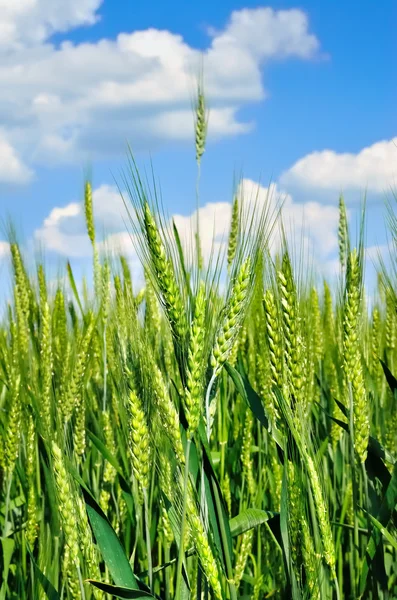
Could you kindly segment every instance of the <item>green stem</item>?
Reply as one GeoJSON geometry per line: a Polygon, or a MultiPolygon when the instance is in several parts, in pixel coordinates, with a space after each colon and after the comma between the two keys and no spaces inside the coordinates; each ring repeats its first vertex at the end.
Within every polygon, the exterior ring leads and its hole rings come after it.
{"type": "MultiPolygon", "coordinates": [[[[349,418],[350,440],[350,452],[352,471],[353,504],[354,508],[354,528],[353,532],[354,558],[355,572],[359,577],[360,569],[359,542],[357,508],[359,503],[358,494],[356,459],[354,446],[355,438],[353,415],[353,395],[350,383],[348,387],[349,391],[349,411],[350,409],[349,418]]],[[[359,582],[355,580],[352,584],[356,593],[359,582]]]]}
{"type": "MultiPolygon", "coordinates": [[[[169,569],[165,568],[165,600],[169,600],[170,598],[170,576],[169,569]]],[[[170,551],[168,546],[164,545],[164,561],[166,565],[170,563],[170,551]]]]}
{"type": "Polygon", "coordinates": [[[145,516],[144,514],[145,526],[146,543],[147,553],[148,571],[149,587],[152,592],[153,588],[153,572],[151,550],[150,532],[149,519],[150,519],[149,512],[147,493],[146,487],[143,491],[144,503],[144,508],[145,516]]]}
{"type": "Polygon", "coordinates": [[[202,162],[198,161],[197,169],[196,190],[196,205],[197,227],[196,236],[197,256],[197,261],[198,267],[200,262],[200,237],[199,214],[199,191],[200,185],[201,167],[201,163],[202,162]]]}
{"type": "Polygon", "coordinates": [[[336,600],[341,600],[339,587],[338,580],[336,574],[336,572],[334,572],[333,575],[333,579],[335,587],[336,595],[336,600]]]}
{"type": "Polygon", "coordinates": [[[182,567],[185,559],[184,546],[184,541],[186,521],[186,513],[188,489],[189,477],[189,458],[190,454],[191,438],[189,437],[187,441],[185,461],[184,480],[184,490],[181,525],[180,539],[176,580],[176,593],[175,600],[180,600],[181,596],[182,582],[182,567]]]}
{"type": "Polygon", "coordinates": [[[107,328],[105,323],[104,327],[103,336],[103,345],[104,349],[103,356],[104,382],[103,393],[103,412],[107,411],[106,410],[107,390],[107,349],[106,330],[107,328]]]}
{"type": "Polygon", "coordinates": [[[8,517],[10,498],[11,487],[12,481],[12,476],[13,472],[11,471],[10,470],[9,477],[7,483],[6,496],[4,525],[2,537],[4,538],[7,537],[8,528],[7,527],[8,517]]]}
{"type": "Polygon", "coordinates": [[[81,573],[80,567],[78,561],[76,564],[76,568],[77,572],[81,595],[82,600],[85,600],[85,593],[84,586],[81,573]]]}
{"type": "MultiPolygon", "coordinates": [[[[235,584],[233,578],[233,570],[231,557],[230,555],[228,541],[224,521],[221,517],[219,520],[219,524],[223,547],[224,551],[227,575],[227,579],[231,598],[231,600],[237,600],[237,593],[235,584]]],[[[217,510],[218,514],[221,515],[223,507],[220,499],[219,492],[217,485],[214,485],[214,493],[217,510]]]]}
{"type": "Polygon", "coordinates": [[[214,371],[208,385],[206,393],[205,402],[206,424],[206,431],[208,443],[210,440],[211,429],[210,418],[210,395],[217,375],[215,369],[214,371]]]}

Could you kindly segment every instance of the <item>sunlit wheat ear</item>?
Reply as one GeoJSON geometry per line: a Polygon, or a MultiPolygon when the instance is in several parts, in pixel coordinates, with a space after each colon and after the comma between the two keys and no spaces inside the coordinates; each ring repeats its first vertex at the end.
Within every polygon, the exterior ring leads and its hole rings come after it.
{"type": "MultiPolygon", "coordinates": [[[[75,494],[76,512],[78,519],[79,536],[81,551],[86,562],[88,571],[91,577],[100,580],[101,575],[100,570],[98,565],[99,563],[97,552],[93,542],[92,534],[87,515],[85,504],[82,497],[75,494]]],[[[99,599],[103,598],[102,594],[94,592],[94,597],[99,599]]]]}
{"type": "Polygon", "coordinates": [[[376,305],[373,310],[372,316],[371,335],[371,373],[376,383],[379,390],[381,389],[382,375],[382,367],[380,361],[380,356],[381,352],[380,348],[381,340],[381,317],[379,309],[376,305]]]}
{"type": "Polygon", "coordinates": [[[225,308],[223,322],[217,333],[211,356],[211,365],[217,375],[224,364],[228,359],[233,349],[240,328],[246,305],[251,281],[251,261],[248,257],[241,266],[233,285],[228,303],[225,308]]]}
{"type": "Polygon", "coordinates": [[[199,165],[205,150],[206,139],[207,135],[207,112],[205,96],[203,90],[202,85],[198,85],[198,90],[196,104],[195,117],[195,138],[196,160],[199,165]]]}
{"type": "Polygon", "coordinates": [[[139,307],[142,303],[145,297],[147,292],[146,288],[142,288],[135,297],[135,302],[136,308],[140,308],[139,307]]]}
{"type": "Polygon", "coordinates": [[[299,320],[296,290],[289,256],[286,251],[283,256],[282,264],[281,268],[278,272],[278,277],[282,314],[285,356],[285,363],[287,368],[288,384],[291,396],[294,397],[298,404],[304,404],[307,400],[303,392],[304,380],[302,342],[299,329],[299,320]]]}
{"type": "Polygon", "coordinates": [[[193,541],[204,573],[213,591],[215,598],[222,600],[222,595],[219,568],[216,560],[214,556],[204,527],[197,510],[192,494],[189,493],[187,503],[187,517],[193,541]]]}
{"type": "Polygon", "coordinates": [[[21,375],[19,371],[18,342],[18,333],[16,324],[13,320],[11,323],[12,343],[12,352],[10,374],[8,383],[9,395],[7,433],[4,446],[4,456],[7,473],[12,473],[19,454],[19,450],[21,427],[22,414],[21,389],[21,375]]]}
{"type": "Polygon", "coordinates": [[[387,288],[386,292],[386,316],[385,333],[385,337],[386,347],[391,351],[395,350],[396,346],[396,325],[397,321],[396,314],[396,310],[394,294],[389,290],[387,288]]]}
{"type": "Polygon", "coordinates": [[[264,596],[260,595],[263,593],[264,575],[260,575],[256,578],[252,593],[251,600],[259,600],[264,596]]]}
{"type": "Polygon", "coordinates": [[[343,325],[344,332],[343,343],[344,372],[348,388],[351,386],[353,409],[354,448],[361,463],[366,461],[370,427],[369,403],[365,387],[360,344],[360,324],[361,284],[361,266],[357,252],[355,249],[349,254],[347,268],[347,276],[343,325]]]}
{"type": "Polygon", "coordinates": [[[133,298],[133,291],[131,271],[127,260],[125,256],[121,255],[119,258],[122,271],[123,291],[125,298],[125,302],[127,306],[133,298]]]}
{"type": "Polygon", "coordinates": [[[155,405],[158,410],[159,421],[172,446],[178,461],[183,465],[185,462],[185,457],[180,430],[180,425],[179,416],[174,404],[171,399],[163,378],[162,374],[158,367],[154,366],[153,378],[153,382],[155,401],[155,405]]]}
{"type": "MultiPolygon", "coordinates": [[[[164,461],[164,462],[160,471],[160,486],[168,501],[172,503],[173,496],[171,466],[169,461],[164,461]]],[[[164,498],[160,497],[160,515],[159,526],[163,533],[165,539],[168,544],[171,544],[174,538],[171,524],[164,498]]]]}
{"type": "Polygon", "coordinates": [[[111,297],[110,272],[110,266],[108,260],[105,260],[102,269],[101,294],[101,299],[102,319],[103,325],[106,326],[108,320],[109,312],[111,297]]]}
{"type": "Polygon", "coordinates": [[[72,600],[81,600],[81,595],[80,586],[79,582],[78,575],[75,568],[73,568],[74,562],[69,546],[65,545],[63,554],[62,567],[62,574],[66,580],[68,593],[72,600]]]}
{"type": "Polygon", "coordinates": [[[323,340],[323,333],[321,321],[321,314],[318,295],[317,291],[315,287],[312,287],[310,294],[310,303],[311,313],[312,329],[313,351],[314,356],[315,360],[320,361],[323,356],[324,341],[323,340]]]}
{"type": "Polygon", "coordinates": [[[230,229],[228,245],[227,262],[229,270],[230,269],[236,253],[238,238],[240,223],[239,204],[238,199],[239,198],[235,197],[232,208],[232,213],[230,229]]]}
{"type": "Polygon", "coordinates": [[[92,187],[91,182],[87,181],[86,180],[84,188],[84,205],[86,226],[88,235],[91,242],[94,247],[95,241],[95,232],[94,215],[93,208],[92,187]]]}
{"type": "Polygon", "coordinates": [[[283,340],[280,330],[280,321],[278,309],[275,300],[274,294],[270,289],[265,292],[264,299],[264,305],[269,353],[271,376],[272,384],[278,386],[281,390],[284,382],[283,377],[283,365],[284,361],[283,340]]]}
{"type": "Polygon", "coordinates": [[[328,344],[332,342],[335,338],[335,317],[334,313],[332,297],[330,289],[326,281],[324,281],[324,331],[328,344]]]}
{"type": "Polygon", "coordinates": [[[289,462],[283,466],[287,470],[288,478],[288,484],[287,488],[288,492],[288,529],[291,547],[291,557],[299,583],[301,574],[297,568],[301,559],[302,545],[302,532],[301,525],[302,505],[302,494],[301,487],[297,471],[298,467],[293,462],[289,462]]]}
{"type": "Polygon", "coordinates": [[[90,181],[86,181],[84,187],[84,206],[86,226],[87,232],[93,248],[93,261],[94,283],[96,294],[100,295],[101,285],[101,268],[98,251],[96,243],[95,223],[94,218],[93,201],[92,186],[90,181]]]}
{"type": "Polygon", "coordinates": [[[61,404],[63,418],[65,425],[69,420],[75,407],[77,408],[81,400],[81,389],[90,354],[92,338],[95,326],[95,320],[93,314],[89,313],[87,316],[88,323],[84,334],[80,342],[71,377],[65,390],[65,395],[61,404]]]}
{"type": "Polygon", "coordinates": [[[346,212],[346,208],[343,196],[341,195],[339,199],[339,223],[338,232],[339,254],[340,264],[342,268],[346,268],[348,255],[349,251],[349,238],[347,216],[346,212]]]}
{"type": "Polygon", "coordinates": [[[76,526],[77,518],[76,507],[74,503],[74,495],[70,483],[70,478],[65,468],[61,450],[54,441],[51,446],[52,450],[54,471],[60,517],[65,537],[65,542],[69,549],[71,561],[78,565],[79,559],[79,551],[78,534],[76,526]]]}
{"type": "Polygon", "coordinates": [[[147,490],[149,485],[149,472],[151,464],[151,459],[149,432],[145,414],[140,401],[137,395],[134,391],[130,391],[129,405],[130,419],[130,447],[132,459],[132,464],[134,473],[138,486],[142,501],[145,490],[147,490]]]}
{"type": "Polygon", "coordinates": [[[243,577],[248,558],[252,550],[253,536],[253,529],[252,529],[242,534],[241,542],[238,548],[237,558],[234,571],[234,580],[237,588],[238,588],[243,577]]]}
{"type": "Polygon", "coordinates": [[[302,556],[305,569],[305,573],[307,580],[307,586],[310,593],[310,598],[313,600],[320,600],[321,596],[320,583],[319,579],[320,575],[319,562],[319,558],[315,551],[313,540],[313,536],[311,532],[307,521],[304,515],[302,515],[301,523],[302,537],[302,556]]]}
{"type": "Polygon", "coordinates": [[[206,306],[205,285],[201,283],[198,292],[195,303],[194,317],[191,326],[189,343],[185,393],[186,416],[188,421],[189,431],[190,436],[195,432],[199,424],[202,407],[203,383],[205,364],[204,358],[205,344],[205,312],[206,306]]]}
{"type": "MultiPolygon", "coordinates": [[[[102,412],[103,431],[106,447],[110,451],[112,455],[116,456],[117,452],[113,431],[111,417],[109,411],[102,412]]],[[[106,484],[113,484],[116,476],[117,471],[109,461],[106,460],[103,473],[103,482],[106,484]]],[[[101,491],[99,503],[106,515],[109,506],[110,494],[107,488],[103,487],[101,491]]]]}
{"type": "Polygon", "coordinates": [[[175,337],[179,339],[183,339],[186,332],[186,326],[185,311],[180,291],[175,276],[174,270],[171,261],[167,258],[164,245],[161,239],[157,225],[150,210],[147,201],[144,206],[144,224],[147,242],[152,262],[156,275],[156,279],[172,330],[175,337]]]}
{"type": "Polygon", "coordinates": [[[27,519],[26,528],[26,537],[31,548],[33,548],[38,535],[38,511],[36,493],[36,488],[34,478],[34,473],[36,462],[36,441],[35,424],[31,415],[28,415],[28,423],[26,445],[26,476],[29,488],[28,497],[27,519]]]}
{"type": "Polygon", "coordinates": [[[329,518],[328,509],[323,494],[318,473],[312,458],[308,453],[305,453],[305,460],[312,489],[314,501],[314,504],[323,545],[324,557],[325,560],[334,575],[335,575],[335,550],[329,518]]]}
{"type": "Polygon", "coordinates": [[[228,473],[224,473],[226,474],[221,482],[221,486],[222,494],[226,504],[228,510],[228,514],[230,518],[232,511],[232,498],[230,484],[230,477],[228,473]]]}
{"type": "MultiPolygon", "coordinates": [[[[108,411],[102,412],[103,424],[103,429],[106,446],[114,456],[118,453],[117,452],[112,425],[111,415],[108,411]]],[[[105,482],[110,483],[114,480],[116,473],[115,467],[107,461],[105,465],[104,473],[103,478],[105,482]]]]}
{"type": "Polygon", "coordinates": [[[47,286],[45,273],[44,268],[42,264],[39,264],[38,268],[37,269],[37,276],[39,291],[39,298],[41,303],[48,301],[47,286]]]}
{"type": "Polygon", "coordinates": [[[125,298],[123,292],[121,280],[119,276],[115,274],[113,282],[115,291],[115,296],[116,318],[118,325],[117,339],[119,340],[120,348],[123,358],[123,362],[125,361],[126,355],[127,334],[129,325],[127,318],[127,311],[125,298]]]}
{"type": "Polygon", "coordinates": [[[250,496],[254,498],[256,494],[256,484],[254,476],[254,467],[251,455],[251,450],[253,443],[253,437],[252,433],[253,423],[253,412],[249,409],[247,409],[244,425],[243,441],[241,457],[243,475],[245,478],[250,496]]]}
{"type": "Polygon", "coordinates": [[[40,410],[40,414],[43,424],[43,431],[47,437],[52,429],[52,409],[51,405],[52,401],[51,393],[52,383],[53,359],[51,332],[51,318],[50,309],[47,300],[44,298],[41,302],[41,324],[40,347],[40,367],[42,387],[40,410]]]}
{"type": "Polygon", "coordinates": [[[77,458],[80,459],[83,455],[85,451],[86,443],[86,404],[85,400],[84,395],[81,395],[78,406],[75,412],[75,418],[73,436],[73,448],[77,458]]]}
{"type": "Polygon", "coordinates": [[[14,297],[15,309],[18,333],[19,347],[21,358],[27,357],[29,350],[30,336],[29,325],[29,321],[31,310],[31,292],[29,280],[27,274],[22,258],[19,247],[16,243],[11,243],[10,246],[14,278],[14,297]]]}
{"type": "Polygon", "coordinates": [[[145,302],[145,326],[148,332],[151,331],[159,332],[161,328],[161,320],[160,309],[156,295],[151,281],[148,275],[146,273],[145,302]]]}
{"type": "Polygon", "coordinates": [[[54,351],[54,360],[60,365],[65,365],[65,354],[69,345],[67,317],[64,294],[62,289],[58,288],[56,292],[52,316],[52,320],[53,334],[52,332],[54,351]]]}
{"type": "Polygon", "coordinates": [[[30,312],[30,301],[31,291],[28,276],[22,258],[18,244],[11,242],[10,247],[15,283],[18,289],[18,293],[20,297],[20,301],[21,309],[25,318],[28,319],[30,312]]]}

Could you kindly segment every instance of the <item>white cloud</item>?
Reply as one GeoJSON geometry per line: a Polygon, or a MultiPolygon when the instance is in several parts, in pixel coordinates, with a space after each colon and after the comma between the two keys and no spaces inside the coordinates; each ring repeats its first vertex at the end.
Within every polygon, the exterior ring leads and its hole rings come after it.
{"type": "MultiPolygon", "coordinates": [[[[35,231],[35,239],[40,242],[49,250],[65,256],[78,257],[91,256],[92,250],[86,231],[83,203],[74,202],[62,207],[55,207],[44,221],[42,227],[35,231]]],[[[97,235],[100,242],[104,234],[118,233],[120,229],[125,229],[125,223],[128,223],[128,215],[119,190],[114,186],[104,184],[93,190],[93,205],[97,235]]]]}
{"type": "Polygon", "coordinates": [[[32,179],[33,175],[33,171],[23,164],[15,149],[7,140],[4,135],[0,131],[0,182],[9,183],[26,183],[32,179]]]}
{"type": "Polygon", "coordinates": [[[356,154],[350,153],[337,153],[331,150],[326,150],[309,154],[298,161],[281,176],[280,180],[283,185],[307,188],[316,188],[322,190],[337,190],[358,189],[381,193],[397,183],[397,136],[393,139],[381,141],[363,149],[356,154]]]}
{"type": "MultiPolygon", "coordinates": [[[[168,139],[191,140],[193,135],[192,99],[195,93],[195,79],[201,63],[201,52],[186,43],[181,35],[154,29],[119,34],[116,39],[102,39],[94,43],[63,43],[57,48],[47,40],[51,33],[94,22],[101,0],[16,0],[12,3],[0,0],[0,6],[11,5],[4,14],[3,27],[9,31],[5,45],[0,45],[0,120],[5,126],[8,140],[27,161],[39,163],[92,160],[124,151],[127,139],[135,151],[154,147],[168,139]]],[[[205,89],[211,106],[209,135],[215,137],[240,134],[250,130],[253,124],[239,120],[238,111],[247,101],[259,101],[266,95],[262,80],[262,66],[269,61],[293,57],[308,59],[316,55],[319,44],[314,35],[310,33],[307,18],[301,10],[274,11],[268,8],[236,10],[223,30],[212,34],[204,54],[205,89]]]]}
{"type": "Polygon", "coordinates": [[[8,242],[0,240],[0,260],[3,258],[8,257],[10,249],[9,244],[8,242]]]}
{"type": "MultiPolygon", "coordinates": [[[[193,131],[192,127],[193,119],[191,110],[176,110],[169,112],[163,112],[149,120],[148,126],[150,132],[160,138],[172,140],[172,139],[179,140],[193,139],[193,131]]],[[[227,107],[212,109],[209,116],[209,126],[212,138],[217,138],[250,132],[253,126],[253,123],[241,123],[236,120],[236,108],[227,107]]]]}
{"type": "Polygon", "coordinates": [[[262,61],[276,55],[280,58],[293,55],[303,58],[311,57],[319,48],[318,40],[314,35],[308,34],[309,23],[306,14],[300,10],[296,9],[275,11],[271,8],[243,9],[232,13],[228,26],[224,31],[214,34],[213,51],[225,50],[229,52],[236,48],[241,48],[262,61]]]}
{"type": "Polygon", "coordinates": [[[243,198],[251,204],[259,207],[268,205],[269,224],[276,223],[271,236],[271,242],[274,250],[279,249],[281,242],[281,223],[283,224],[288,240],[295,246],[296,252],[303,246],[307,255],[309,253],[317,256],[324,263],[337,247],[337,231],[339,214],[337,206],[323,204],[313,201],[307,201],[302,203],[294,201],[293,197],[284,190],[277,184],[272,184],[268,187],[261,186],[256,182],[245,178],[241,184],[241,189],[238,193],[242,194],[243,198]],[[282,205],[281,218],[279,222],[275,221],[277,210],[282,205]]]}
{"type": "Polygon", "coordinates": [[[67,256],[73,257],[88,256],[90,253],[90,243],[87,234],[84,232],[78,233],[83,223],[83,208],[81,204],[75,203],[71,203],[63,207],[57,207],[52,210],[49,215],[44,221],[43,226],[35,232],[35,236],[36,240],[43,244],[45,249],[67,256]]]}
{"type": "MultiPolygon", "coordinates": [[[[289,240],[294,246],[295,252],[299,252],[303,247],[306,257],[313,261],[320,270],[326,268],[337,247],[337,231],[339,214],[336,206],[321,204],[313,201],[302,203],[294,202],[292,196],[283,191],[275,184],[265,187],[252,180],[243,179],[236,193],[245,205],[244,213],[248,223],[252,209],[259,211],[267,209],[269,229],[275,223],[270,240],[273,250],[277,251],[280,247],[281,241],[280,221],[276,221],[277,210],[282,203],[282,220],[289,240]]],[[[205,262],[214,253],[225,251],[228,239],[231,216],[231,204],[222,202],[207,204],[199,210],[199,222],[202,252],[205,262]]],[[[188,216],[174,215],[174,219],[187,252],[191,254],[193,250],[193,236],[196,229],[197,211],[188,216]]]]}
{"type": "Polygon", "coordinates": [[[42,42],[55,32],[64,32],[81,25],[92,25],[97,19],[96,12],[103,0],[0,0],[1,23],[0,28],[0,46],[5,48],[26,46],[42,42]]]}
{"type": "Polygon", "coordinates": [[[96,221],[99,227],[103,227],[108,232],[116,229],[125,228],[125,224],[129,222],[128,210],[125,205],[119,190],[116,186],[106,184],[102,184],[93,191],[93,204],[96,221]]]}
{"type": "MultiPolygon", "coordinates": [[[[293,243],[295,254],[303,248],[306,256],[321,270],[325,270],[333,259],[337,245],[338,207],[314,202],[298,203],[293,200],[292,196],[284,192],[275,184],[265,187],[252,180],[243,179],[236,193],[245,207],[244,212],[247,219],[253,209],[260,211],[267,207],[270,227],[275,222],[277,209],[283,201],[282,217],[288,239],[293,243]]],[[[102,185],[93,191],[94,210],[96,217],[99,250],[114,253],[122,252],[129,258],[137,270],[139,262],[135,250],[134,238],[126,218],[126,209],[116,186],[102,185]]],[[[47,249],[65,256],[78,257],[82,258],[91,256],[92,251],[85,229],[83,204],[75,202],[61,208],[54,208],[34,236],[41,241],[47,249]]],[[[201,244],[204,259],[207,263],[211,255],[226,252],[231,216],[231,202],[210,202],[199,209],[199,221],[201,244]]],[[[189,263],[194,251],[194,237],[197,221],[197,211],[187,215],[174,214],[172,218],[177,226],[189,263]]],[[[278,223],[273,231],[271,242],[274,250],[280,249],[281,231],[278,223]]]]}
{"type": "MultiPolygon", "coordinates": [[[[226,243],[229,230],[231,215],[231,204],[226,202],[217,202],[215,203],[208,203],[199,209],[199,227],[200,233],[201,249],[204,261],[208,262],[212,252],[217,256],[226,243]]],[[[197,211],[194,211],[191,215],[185,216],[177,214],[173,216],[174,221],[180,235],[187,257],[187,262],[190,261],[195,250],[194,243],[194,237],[197,227],[197,211]]]]}

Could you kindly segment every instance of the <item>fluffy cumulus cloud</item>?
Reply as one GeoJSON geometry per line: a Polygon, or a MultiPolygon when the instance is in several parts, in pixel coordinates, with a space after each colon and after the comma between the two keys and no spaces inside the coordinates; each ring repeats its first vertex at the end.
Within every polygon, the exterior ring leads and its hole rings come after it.
{"type": "MultiPolygon", "coordinates": [[[[35,240],[48,250],[63,255],[77,258],[90,256],[92,252],[91,245],[86,232],[83,202],[73,202],[63,207],[55,207],[44,221],[42,226],[35,232],[35,240]]],[[[109,240],[114,236],[114,245],[121,229],[126,230],[126,224],[128,223],[129,215],[119,191],[116,187],[104,184],[93,190],[93,203],[98,239],[102,241],[104,237],[109,236],[109,240]]],[[[118,249],[123,250],[128,246],[125,239],[123,247],[119,246],[118,249]]]]}
{"type": "Polygon", "coordinates": [[[9,243],[5,241],[0,240],[0,260],[6,257],[8,257],[9,253],[9,243]]]}
{"type": "Polygon", "coordinates": [[[245,202],[256,208],[264,207],[267,211],[267,219],[271,233],[269,241],[274,253],[280,249],[284,232],[293,252],[297,256],[302,253],[305,258],[313,263],[321,270],[328,267],[337,246],[338,208],[333,205],[328,205],[314,201],[298,202],[278,184],[273,184],[267,188],[251,180],[244,179],[240,185],[239,194],[245,202]],[[277,216],[281,207],[280,217],[277,216]]]}
{"type": "MultiPolygon", "coordinates": [[[[320,261],[327,261],[337,248],[338,207],[311,201],[303,203],[298,203],[293,200],[292,196],[284,191],[276,184],[265,187],[250,179],[243,179],[236,192],[243,208],[243,221],[247,224],[251,223],[252,210],[258,215],[262,214],[266,215],[269,243],[275,252],[280,248],[282,236],[281,224],[290,242],[297,246],[304,243],[306,252],[312,256],[316,254],[320,261]],[[281,219],[277,217],[281,207],[281,219]]],[[[202,248],[204,259],[208,260],[212,253],[225,251],[228,239],[232,207],[230,203],[225,202],[209,203],[199,209],[199,223],[202,248]]],[[[197,229],[197,211],[189,216],[174,215],[174,219],[186,248],[187,252],[192,251],[193,232],[197,229]]]]}
{"type": "Polygon", "coordinates": [[[0,131],[0,181],[7,183],[25,183],[31,180],[33,176],[33,171],[23,163],[16,150],[9,142],[4,135],[0,131]]]}
{"type": "MultiPolygon", "coordinates": [[[[127,138],[135,150],[151,148],[167,140],[192,140],[193,124],[191,105],[195,92],[195,78],[201,64],[202,54],[177,34],[153,29],[121,33],[116,38],[76,44],[69,41],[56,45],[51,42],[51,34],[94,23],[99,15],[101,0],[0,0],[2,19],[0,27],[0,122],[4,124],[8,143],[30,164],[90,160],[124,151],[127,138]]],[[[319,45],[317,39],[310,31],[306,15],[300,10],[274,10],[267,7],[234,11],[222,31],[209,31],[207,48],[204,53],[206,91],[211,105],[209,132],[215,137],[239,134],[250,130],[252,124],[240,120],[238,110],[248,101],[258,101],[266,96],[262,78],[262,68],[268,61],[295,57],[306,60],[316,55],[319,45]]]]}
{"type": "Polygon", "coordinates": [[[287,186],[294,186],[324,190],[366,189],[375,193],[380,193],[397,184],[397,137],[390,140],[380,141],[363,149],[356,154],[352,153],[337,153],[331,150],[325,150],[309,154],[298,161],[282,175],[280,181],[287,186]]]}
{"type": "Polygon", "coordinates": [[[90,251],[90,243],[86,233],[83,230],[84,221],[82,205],[77,203],[71,203],[63,207],[57,207],[52,210],[49,215],[44,221],[42,227],[35,232],[35,239],[47,250],[71,257],[75,257],[88,256],[90,251]]]}
{"type": "Polygon", "coordinates": [[[53,33],[67,31],[76,26],[93,24],[97,18],[96,12],[103,0],[11,0],[0,0],[0,11],[2,16],[0,26],[0,46],[6,49],[24,47],[43,42],[53,33]]]}
{"type": "MultiPolygon", "coordinates": [[[[280,221],[275,220],[278,210],[282,205],[282,220],[287,236],[297,252],[303,249],[307,258],[323,269],[330,265],[337,246],[338,207],[310,201],[302,204],[294,201],[291,195],[283,192],[275,183],[268,187],[264,187],[249,179],[243,179],[236,193],[244,207],[245,223],[250,221],[250,211],[255,210],[258,214],[264,210],[268,216],[269,239],[274,251],[280,247],[281,241],[280,221]]],[[[94,190],[93,197],[100,250],[111,252],[121,252],[130,258],[134,266],[139,264],[131,229],[128,225],[128,215],[118,190],[114,186],[103,185],[94,190]]],[[[54,208],[44,222],[42,227],[36,231],[35,237],[49,250],[65,256],[84,258],[91,256],[91,247],[85,231],[83,203],[75,202],[61,208],[54,208]]],[[[225,253],[227,246],[231,216],[231,202],[210,202],[199,209],[199,222],[201,243],[204,259],[207,263],[211,256],[225,253]]],[[[194,235],[197,224],[197,211],[188,215],[174,214],[170,220],[169,227],[173,219],[177,227],[189,262],[194,250],[194,235]]]]}

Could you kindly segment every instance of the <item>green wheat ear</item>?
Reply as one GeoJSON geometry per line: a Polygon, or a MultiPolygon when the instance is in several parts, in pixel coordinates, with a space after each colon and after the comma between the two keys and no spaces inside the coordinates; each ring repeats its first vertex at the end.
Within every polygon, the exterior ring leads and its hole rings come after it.
{"type": "Polygon", "coordinates": [[[196,430],[199,424],[202,408],[201,404],[203,392],[203,384],[205,365],[204,355],[205,349],[205,322],[206,310],[205,284],[201,282],[196,299],[193,322],[191,326],[190,339],[188,353],[188,361],[186,379],[185,396],[186,412],[189,428],[190,437],[196,430]]]}
{"type": "Polygon", "coordinates": [[[354,446],[360,462],[364,463],[366,459],[370,428],[370,416],[369,405],[364,378],[360,343],[360,323],[361,317],[360,313],[361,303],[362,278],[360,260],[355,248],[349,255],[347,266],[347,277],[343,326],[344,331],[343,344],[344,350],[343,354],[345,379],[351,390],[352,398],[354,441],[354,446]]]}
{"type": "Polygon", "coordinates": [[[230,230],[228,246],[227,261],[228,266],[229,270],[234,259],[236,253],[238,238],[240,221],[239,208],[239,204],[238,199],[239,198],[235,197],[232,207],[232,213],[230,230]]]}
{"type": "Polygon", "coordinates": [[[289,391],[291,397],[295,398],[296,402],[306,411],[307,407],[307,400],[304,390],[305,377],[303,343],[300,328],[300,316],[298,310],[298,302],[296,288],[290,258],[286,251],[283,256],[281,269],[278,272],[278,278],[282,315],[285,353],[285,359],[289,391]]]}
{"type": "Polygon", "coordinates": [[[95,232],[94,215],[93,206],[92,187],[91,182],[87,181],[86,180],[84,188],[84,205],[86,225],[88,235],[91,242],[94,247],[95,244],[95,232]]]}
{"type": "Polygon", "coordinates": [[[196,160],[199,165],[205,150],[206,139],[207,135],[207,113],[206,102],[202,84],[198,84],[198,88],[195,115],[195,138],[196,160]]]}
{"type": "Polygon", "coordinates": [[[340,264],[344,268],[346,267],[349,250],[349,239],[348,224],[347,217],[346,208],[343,196],[341,195],[339,199],[339,226],[338,231],[339,253],[340,264]]]}
{"type": "Polygon", "coordinates": [[[183,305],[180,289],[176,280],[174,270],[171,261],[167,258],[164,246],[157,225],[147,202],[144,204],[144,224],[147,242],[158,285],[166,311],[174,335],[178,340],[183,340],[186,332],[186,328],[185,309],[183,305]]]}
{"type": "Polygon", "coordinates": [[[138,484],[139,490],[142,498],[149,485],[150,455],[149,430],[147,425],[146,416],[137,395],[134,391],[130,391],[129,405],[130,419],[130,445],[134,475],[138,484]]]}
{"type": "Polygon", "coordinates": [[[225,315],[221,326],[218,331],[212,351],[211,358],[211,365],[214,369],[214,373],[218,373],[231,354],[238,335],[245,309],[251,281],[251,259],[247,258],[241,266],[233,285],[228,304],[225,309],[225,315]]]}

